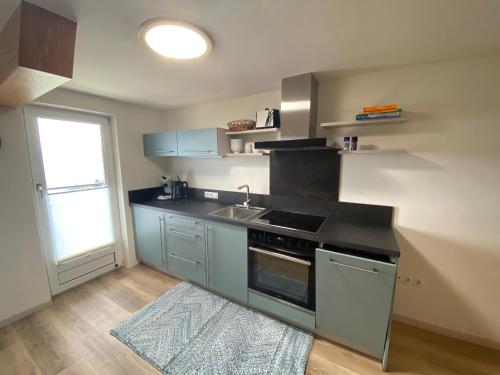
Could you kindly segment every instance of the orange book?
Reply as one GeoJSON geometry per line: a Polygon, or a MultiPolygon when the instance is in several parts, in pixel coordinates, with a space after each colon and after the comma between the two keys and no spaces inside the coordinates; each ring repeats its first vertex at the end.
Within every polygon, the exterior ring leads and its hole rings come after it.
{"type": "Polygon", "coordinates": [[[382,113],[393,112],[401,111],[403,110],[398,108],[396,109],[383,110],[375,111],[364,111],[360,114],[378,113],[382,113]]]}
{"type": "Polygon", "coordinates": [[[363,113],[379,112],[383,112],[394,111],[398,109],[398,108],[397,104],[387,104],[389,105],[371,106],[367,106],[363,108],[363,113]]]}

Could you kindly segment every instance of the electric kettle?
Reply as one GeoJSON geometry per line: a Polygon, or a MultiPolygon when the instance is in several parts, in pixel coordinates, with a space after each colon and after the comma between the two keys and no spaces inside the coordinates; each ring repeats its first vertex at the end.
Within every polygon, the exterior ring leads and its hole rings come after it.
{"type": "Polygon", "coordinates": [[[177,180],[173,180],[171,183],[172,191],[172,200],[185,199],[189,198],[188,197],[188,185],[187,181],[181,181],[179,177],[177,177],[177,180]]]}

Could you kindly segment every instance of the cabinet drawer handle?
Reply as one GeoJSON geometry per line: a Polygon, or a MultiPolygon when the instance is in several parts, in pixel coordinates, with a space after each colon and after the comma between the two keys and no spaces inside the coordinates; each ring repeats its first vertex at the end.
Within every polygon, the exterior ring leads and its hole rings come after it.
{"type": "Polygon", "coordinates": [[[366,269],[341,263],[334,260],[335,259],[330,258],[329,261],[330,264],[334,264],[340,266],[356,270],[370,273],[374,273],[377,274],[378,272],[379,271],[375,268],[374,268],[371,270],[366,269]]]}
{"type": "Polygon", "coordinates": [[[199,224],[199,221],[194,221],[180,220],[175,218],[175,216],[169,216],[169,219],[171,219],[179,223],[188,224],[196,225],[199,224]]]}
{"type": "Polygon", "coordinates": [[[171,252],[170,256],[177,259],[190,263],[196,265],[198,265],[199,262],[195,261],[192,261],[176,255],[172,253],[171,252]]]}
{"type": "Polygon", "coordinates": [[[177,231],[173,229],[168,229],[169,231],[179,235],[182,235],[188,237],[195,238],[195,239],[199,237],[198,235],[187,234],[182,232],[177,231]]]}
{"type": "Polygon", "coordinates": [[[215,151],[213,150],[183,150],[183,152],[187,152],[202,153],[210,153],[215,151]]]}
{"type": "Polygon", "coordinates": [[[173,153],[176,151],[172,150],[155,150],[150,152],[152,153],[150,154],[155,154],[166,153],[164,152],[169,153],[173,153]]]}

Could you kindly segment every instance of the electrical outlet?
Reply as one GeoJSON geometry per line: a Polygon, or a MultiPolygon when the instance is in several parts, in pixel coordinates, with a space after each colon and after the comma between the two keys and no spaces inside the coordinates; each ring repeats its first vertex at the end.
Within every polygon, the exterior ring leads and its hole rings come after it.
{"type": "Polygon", "coordinates": [[[410,280],[410,278],[409,277],[405,275],[397,274],[397,282],[404,284],[409,284],[410,280]]]}
{"type": "Polygon", "coordinates": [[[398,283],[415,286],[418,287],[422,285],[422,281],[416,277],[398,274],[397,275],[396,280],[398,283]]]}
{"type": "Polygon", "coordinates": [[[204,197],[206,198],[219,200],[218,199],[218,193],[216,192],[205,191],[204,193],[204,197]]]}
{"type": "Polygon", "coordinates": [[[415,277],[411,277],[410,280],[410,284],[414,286],[421,286],[422,282],[422,281],[415,277]]]}

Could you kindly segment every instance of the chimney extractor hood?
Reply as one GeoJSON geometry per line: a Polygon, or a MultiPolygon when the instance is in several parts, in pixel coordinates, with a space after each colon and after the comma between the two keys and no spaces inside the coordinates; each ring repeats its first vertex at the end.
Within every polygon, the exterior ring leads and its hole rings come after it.
{"type": "Polygon", "coordinates": [[[310,149],[326,148],[326,138],[315,138],[317,121],[317,111],[318,83],[312,73],[308,73],[297,76],[290,77],[282,79],[281,88],[281,98],[280,121],[281,125],[280,134],[280,140],[260,142],[255,142],[255,149],[277,150],[310,149]]]}

